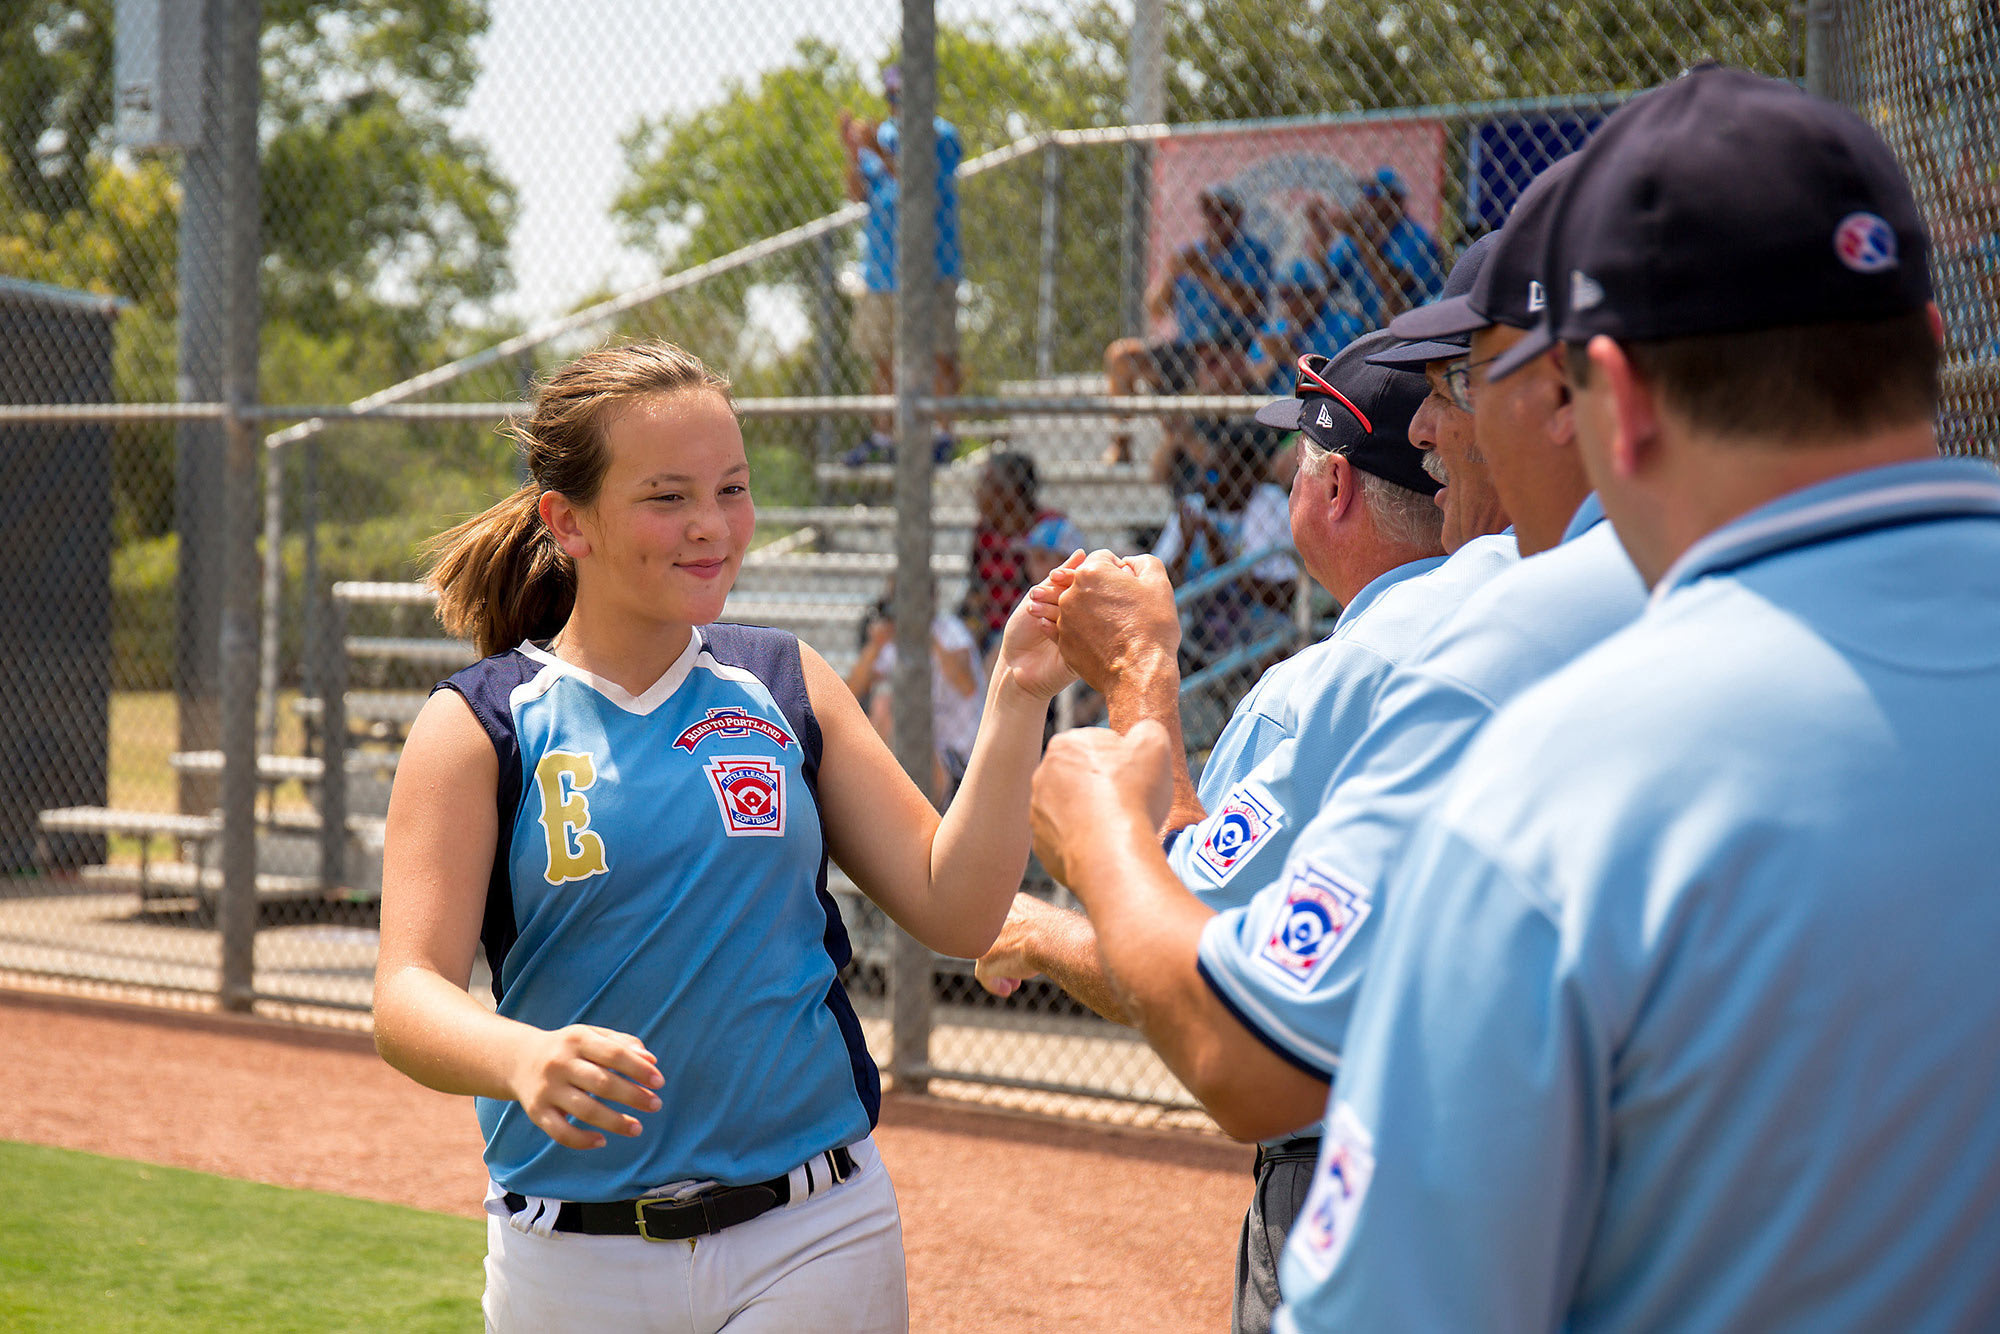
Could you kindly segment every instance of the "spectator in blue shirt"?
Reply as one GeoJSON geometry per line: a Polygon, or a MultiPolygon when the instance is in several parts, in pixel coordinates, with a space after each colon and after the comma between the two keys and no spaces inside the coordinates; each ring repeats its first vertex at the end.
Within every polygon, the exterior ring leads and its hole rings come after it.
{"type": "Polygon", "coordinates": [[[1358,301],[1347,284],[1329,274],[1323,265],[1304,257],[1288,265],[1273,287],[1273,308],[1245,353],[1241,392],[1290,396],[1295,388],[1298,357],[1309,353],[1332,358],[1367,331],[1358,301]]]}
{"type": "MultiPolygon", "coordinates": [[[[1253,341],[1263,316],[1272,268],[1271,251],[1243,227],[1244,207],[1240,197],[1226,185],[1206,188],[1198,198],[1205,229],[1202,239],[1177,251],[1146,294],[1147,317],[1157,322],[1171,316],[1175,331],[1163,339],[1120,338],[1106,347],[1105,362],[1109,393],[1121,396],[1136,393],[1142,384],[1156,391],[1179,394],[1194,389],[1221,391],[1227,382],[1229,359],[1240,356],[1253,341]]],[[[1156,479],[1165,481],[1178,455],[1197,453],[1184,418],[1167,422],[1167,441],[1153,461],[1156,479]]],[[[1105,462],[1130,462],[1130,435],[1115,434],[1105,462]]]]}
{"type": "MultiPolygon", "coordinates": [[[[861,267],[864,290],[856,302],[851,334],[855,351],[871,364],[871,392],[883,396],[894,392],[894,325],[897,259],[896,241],[900,181],[897,163],[901,78],[898,66],[884,72],[884,93],[892,118],[878,123],[841,111],[840,132],[846,163],[845,183],[848,197],[869,207],[862,229],[861,267]]],[[[963,272],[956,177],[964,153],[958,131],[940,116],[934,120],[936,147],[936,279],[933,392],[942,398],[956,395],[963,381],[957,326],[957,290],[963,272]]],[[[846,458],[851,464],[885,460],[893,456],[889,416],[875,418],[873,435],[846,458]]],[[[935,449],[940,462],[949,459],[954,443],[942,418],[935,449]]]]}
{"type": "Polygon", "coordinates": [[[1407,186],[1394,168],[1383,166],[1362,186],[1363,206],[1356,214],[1368,239],[1374,243],[1394,278],[1395,289],[1387,294],[1395,308],[1390,314],[1434,300],[1442,290],[1446,267],[1436,238],[1407,215],[1407,186]]]}
{"type": "Polygon", "coordinates": [[[1307,253],[1319,262],[1327,282],[1339,285],[1353,302],[1366,331],[1381,327],[1400,310],[1387,305],[1384,291],[1400,291],[1400,283],[1376,244],[1369,239],[1355,213],[1326,197],[1316,196],[1307,201],[1303,214],[1307,235],[1307,253]]]}

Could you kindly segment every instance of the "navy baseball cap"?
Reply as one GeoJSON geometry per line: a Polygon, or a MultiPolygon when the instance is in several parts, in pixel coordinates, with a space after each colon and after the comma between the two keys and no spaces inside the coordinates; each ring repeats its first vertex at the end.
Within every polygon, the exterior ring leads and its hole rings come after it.
{"type": "Polygon", "coordinates": [[[1547,167],[1521,192],[1499,233],[1490,254],[1463,295],[1446,295],[1436,302],[1403,313],[1387,327],[1399,337],[1412,340],[1470,336],[1472,332],[1499,324],[1530,330],[1539,322],[1547,305],[1541,267],[1562,184],[1577,161],[1573,154],[1547,167]]]}
{"type": "Polygon", "coordinates": [[[1462,252],[1450,271],[1437,301],[1399,317],[1385,330],[1395,337],[1384,349],[1370,357],[1371,364],[1421,372],[1430,361],[1456,359],[1466,354],[1470,341],[1461,330],[1421,335],[1405,333],[1405,322],[1411,315],[1462,302],[1473,288],[1498,242],[1499,233],[1490,233],[1477,239],[1462,252]]]}
{"type": "Polygon", "coordinates": [[[1882,136],[1851,111],[1781,81],[1718,66],[1705,66],[1635,100],[1608,118],[1583,151],[1559,202],[1544,259],[1549,301],[1544,320],[1490,369],[1491,379],[1509,374],[1558,342],[1582,343],[1599,334],[1632,342],[1889,317],[1921,310],[1931,299],[1930,240],[1908,180],[1882,136]]]}
{"type": "Polygon", "coordinates": [[[1308,353],[1299,358],[1296,396],[1269,403],[1255,413],[1258,423],[1287,431],[1303,431],[1318,449],[1344,454],[1358,468],[1397,485],[1428,496],[1440,490],[1440,484],[1422,469],[1423,454],[1408,442],[1409,425],[1430,390],[1423,377],[1405,370],[1371,364],[1369,357],[1395,341],[1385,330],[1358,337],[1333,358],[1308,353]]]}

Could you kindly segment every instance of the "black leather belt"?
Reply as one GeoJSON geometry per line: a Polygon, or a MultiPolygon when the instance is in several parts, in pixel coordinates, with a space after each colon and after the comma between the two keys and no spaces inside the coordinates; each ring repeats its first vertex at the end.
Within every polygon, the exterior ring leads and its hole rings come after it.
{"type": "Polygon", "coordinates": [[[1264,1166],[1273,1163],[1316,1160],[1321,1146],[1321,1137],[1316,1135],[1291,1138],[1272,1145],[1258,1144],[1253,1172],[1261,1172],[1264,1166]]]}
{"type": "MultiPolygon", "coordinates": [[[[555,1231],[593,1235],[638,1236],[650,1241],[689,1240],[749,1221],[791,1200],[790,1174],[762,1182],[734,1187],[719,1187],[679,1199],[658,1196],[609,1202],[561,1202],[553,1227],[555,1231]]],[[[816,1184],[815,1167],[828,1174],[832,1184],[842,1183],[856,1171],[853,1156],[844,1146],[813,1157],[804,1166],[810,1191],[816,1184]]],[[[511,1213],[518,1213],[527,1206],[527,1198],[509,1191],[502,1197],[511,1213]]]]}

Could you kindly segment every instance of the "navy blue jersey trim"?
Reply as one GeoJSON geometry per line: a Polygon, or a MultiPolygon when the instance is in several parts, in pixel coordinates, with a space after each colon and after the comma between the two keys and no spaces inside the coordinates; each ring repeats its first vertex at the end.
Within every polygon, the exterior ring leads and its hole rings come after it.
{"type": "MultiPolygon", "coordinates": [[[[705,649],[719,663],[745,669],[764,683],[800,740],[803,773],[816,809],[824,811],[819,799],[819,777],[824,744],[823,733],[812,708],[797,637],[774,628],[729,623],[706,626],[702,631],[705,649]]],[[[836,901],[827,888],[828,859],[822,818],[822,843],[814,889],[824,916],[823,946],[837,974],[824,999],[846,1043],[856,1092],[867,1113],[871,1130],[880,1121],[881,1075],[868,1049],[855,1011],[838,975],[852,959],[852,946],[836,901]]]]}
{"type": "Polygon", "coordinates": [[[437,684],[431,693],[449,688],[463,698],[495,747],[499,763],[496,797],[497,823],[495,847],[481,929],[481,941],[487,956],[495,1004],[501,1001],[505,958],[519,935],[513,907],[509,861],[512,832],[523,795],[521,756],[511,706],[512,691],[538,674],[542,665],[513,648],[485,659],[437,684]]]}
{"type": "Polygon", "coordinates": [[[1289,1064],[1316,1079],[1331,1084],[1334,1080],[1334,1072],[1320,1067],[1298,1055],[1266,1031],[1241,1009],[1217,983],[1206,962],[1197,957],[1197,968],[1199,975],[1223,1007],[1256,1038],[1271,1051],[1289,1064]]]}

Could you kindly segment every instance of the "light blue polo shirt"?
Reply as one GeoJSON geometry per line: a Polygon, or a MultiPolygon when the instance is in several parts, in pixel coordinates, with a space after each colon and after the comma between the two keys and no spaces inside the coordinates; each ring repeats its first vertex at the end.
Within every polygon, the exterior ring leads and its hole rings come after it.
{"type": "Polygon", "coordinates": [[[1204,769],[1199,792],[1208,817],[1174,837],[1168,860],[1180,882],[1216,910],[1244,903],[1259,885],[1274,879],[1295,836],[1321,805],[1332,773],[1365,731],[1376,697],[1391,673],[1477,588],[1520,561],[1512,535],[1491,535],[1472,540],[1449,558],[1431,558],[1397,567],[1368,584],[1343,611],[1332,636],[1270,669],[1236,710],[1204,769]]]}
{"type": "Polygon", "coordinates": [[[1699,1331],[1703,1334],[2000,1329],[2000,844],[2000,480],[1983,462],[1936,460],[1875,469],[1797,491],[1710,534],[1664,576],[1644,619],[1509,705],[1483,731],[1391,881],[1394,900],[1357,1006],[1319,1172],[1282,1261],[1280,1331],[1699,1331]]]}
{"type": "Polygon", "coordinates": [[[1366,732],[1335,769],[1322,809],[1298,835],[1280,872],[1245,905],[1221,913],[1206,924],[1199,942],[1198,969],[1224,1005],[1278,1055],[1321,1079],[1333,1079],[1355,990],[1365,967],[1382,888],[1416,821],[1432,804],[1478,730],[1501,705],[1637,618],[1646,600],[1642,583],[1593,495],[1578,511],[1559,546],[1524,561],[1481,587],[1381,689],[1366,732]]]}
{"type": "Polygon", "coordinates": [[[1280,741],[1295,735],[1306,694],[1321,677],[1338,672],[1346,642],[1352,638],[1364,614],[1386,590],[1445,564],[1443,556],[1403,564],[1387,571],[1365,585],[1342,610],[1331,635],[1269,668],[1238,704],[1204,761],[1197,790],[1205,808],[1213,809],[1225,792],[1271,752],[1280,741]]]}

